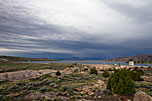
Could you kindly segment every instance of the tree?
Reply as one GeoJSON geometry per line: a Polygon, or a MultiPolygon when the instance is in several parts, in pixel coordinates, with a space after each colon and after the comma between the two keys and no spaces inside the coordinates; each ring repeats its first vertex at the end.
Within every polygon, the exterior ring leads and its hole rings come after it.
{"type": "Polygon", "coordinates": [[[61,74],[58,70],[56,73],[57,76],[60,76],[61,74]]]}
{"type": "Polygon", "coordinates": [[[108,81],[107,88],[108,89],[112,91],[114,93],[122,95],[129,95],[135,92],[135,83],[131,76],[130,75],[130,71],[124,69],[122,70],[115,70],[115,71],[111,76],[108,81]]]}
{"type": "Polygon", "coordinates": [[[136,72],[134,71],[130,71],[130,75],[134,81],[143,81],[143,80],[140,75],[136,72]]]}
{"type": "Polygon", "coordinates": [[[108,71],[107,70],[103,70],[105,71],[101,74],[106,78],[110,76],[110,75],[108,71]]]}
{"type": "Polygon", "coordinates": [[[125,89],[124,95],[129,95],[135,92],[135,83],[131,77],[130,76],[126,76],[125,82],[126,80],[125,84],[126,82],[125,89]]]}
{"type": "Polygon", "coordinates": [[[138,69],[136,72],[140,75],[144,75],[144,71],[142,69],[138,69]]]}
{"type": "Polygon", "coordinates": [[[90,71],[90,74],[96,74],[97,76],[97,72],[96,68],[92,68],[90,71]]]}
{"type": "Polygon", "coordinates": [[[118,85],[115,87],[114,92],[114,93],[123,94],[124,92],[124,87],[123,80],[121,79],[119,79],[118,85]]]}

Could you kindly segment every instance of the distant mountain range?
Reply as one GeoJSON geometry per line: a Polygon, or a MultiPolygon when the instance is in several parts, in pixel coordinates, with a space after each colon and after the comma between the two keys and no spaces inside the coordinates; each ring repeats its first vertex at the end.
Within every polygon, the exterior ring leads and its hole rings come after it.
{"type": "Polygon", "coordinates": [[[30,58],[22,57],[8,56],[0,56],[0,60],[9,61],[53,61],[53,59],[43,58],[30,58]]]}
{"type": "MultiPolygon", "coordinates": [[[[127,62],[131,60],[132,60],[138,63],[148,63],[148,62],[152,63],[152,55],[137,55],[135,56],[122,57],[118,57],[110,59],[105,59],[105,61],[123,61],[127,62]]],[[[54,59],[42,58],[31,58],[23,57],[9,56],[0,56],[0,60],[11,61],[56,61],[54,59]]],[[[78,58],[77,58],[73,57],[75,58],[59,59],[62,60],[100,60],[102,59],[98,59],[94,58],[96,59],[92,58],[90,59],[84,58],[86,59],[78,58]]]]}
{"type": "Polygon", "coordinates": [[[136,62],[152,62],[152,55],[138,55],[134,56],[124,57],[120,57],[109,59],[105,59],[105,61],[127,61],[125,62],[132,60],[136,62]]]}

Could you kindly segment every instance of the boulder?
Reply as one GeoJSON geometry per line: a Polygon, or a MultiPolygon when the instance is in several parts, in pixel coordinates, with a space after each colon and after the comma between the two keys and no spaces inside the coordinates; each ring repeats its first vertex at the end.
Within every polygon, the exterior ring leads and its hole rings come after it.
{"type": "Polygon", "coordinates": [[[100,88],[102,91],[106,90],[106,83],[105,85],[104,81],[98,80],[97,84],[93,84],[95,85],[92,87],[96,88],[100,88]]]}
{"type": "Polygon", "coordinates": [[[45,97],[44,94],[43,94],[39,92],[34,92],[36,93],[31,93],[26,96],[25,98],[29,99],[41,97],[45,97]]]}
{"type": "Polygon", "coordinates": [[[144,79],[144,81],[151,82],[152,82],[152,76],[142,76],[140,77],[144,79]]]}
{"type": "Polygon", "coordinates": [[[152,101],[152,97],[144,92],[142,91],[138,91],[140,92],[135,93],[134,97],[134,101],[152,101]]]}

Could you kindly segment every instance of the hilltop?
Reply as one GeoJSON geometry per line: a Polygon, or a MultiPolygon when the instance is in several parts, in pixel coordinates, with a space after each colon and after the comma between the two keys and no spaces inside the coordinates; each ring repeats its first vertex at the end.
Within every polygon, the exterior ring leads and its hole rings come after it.
{"type": "Polygon", "coordinates": [[[105,59],[105,61],[126,61],[126,62],[130,60],[132,60],[138,62],[152,62],[152,55],[137,55],[135,56],[124,57],[120,57],[109,59],[105,59]]]}
{"type": "Polygon", "coordinates": [[[43,58],[32,58],[22,57],[8,56],[0,56],[0,60],[9,61],[53,61],[53,59],[43,58]]]}

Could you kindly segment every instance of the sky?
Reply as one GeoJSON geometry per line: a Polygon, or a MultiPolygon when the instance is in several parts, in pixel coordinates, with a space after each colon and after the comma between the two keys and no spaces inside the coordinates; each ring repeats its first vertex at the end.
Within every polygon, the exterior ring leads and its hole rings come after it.
{"type": "Polygon", "coordinates": [[[88,0],[0,0],[0,55],[8,55],[14,56],[46,58],[59,59],[78,57],[88,59],[103,59],[117,57],[129,56],[143,54],[152,54],[152,17],[152,0],[88,0]]]}

